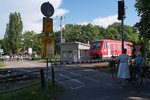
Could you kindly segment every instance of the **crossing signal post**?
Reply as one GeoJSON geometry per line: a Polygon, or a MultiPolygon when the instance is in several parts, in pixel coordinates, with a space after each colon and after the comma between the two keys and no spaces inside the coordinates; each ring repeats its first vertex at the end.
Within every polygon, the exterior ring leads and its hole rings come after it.
{"type": "MultiPolygon", "coordinates": [[[[41,10],[42,14],[46,17],[43,17],[43,34],[44,32],[42,39],[42,58],[46,58],[46,69],[47,67],[46,74],[46,89],[48,89],[48,68],[49,70],[48,66],[48,62],[49,63],[48,59],[53,57],[54,55],[54,37],[52,36],[53,28],[53,20],[54,19],[50,18],[54,13],[54,7],[48,2],[44,2],[41,6],[41,10]]],[[[52,74],[52,82],[54,86],[54,69],[52,65],[51,64],[52,74]]]]}
{"type": "Polygon", "coordinates": [[[118,1],[118,20],[122,20],[123,19],[125,14],[124,7],[124,1],[118,1]]]}
{"type": "Polygon", "coordinates": [[[121,29],[122,43],[122,52],[124,48],[124,25],[125,11],[125,5],[124,0],[120,1],[118,1],[118,20],[121,20],[121,29]]]}

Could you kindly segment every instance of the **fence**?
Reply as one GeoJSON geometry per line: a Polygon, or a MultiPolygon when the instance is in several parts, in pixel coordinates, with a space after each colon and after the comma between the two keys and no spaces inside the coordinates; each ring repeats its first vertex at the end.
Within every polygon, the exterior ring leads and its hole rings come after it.
{"type": "Polygon", "coordinates": [[[6,75],[9,74],[10,72],[4,70],[0,71],[0,94],[9,93],[7,92],[15,91],[19,89],[20,89],[28,87],[35,85],[40,84],[43,86],[41,87],[45,87],[45,86],[44,70],[43,69],[39,69],[41,70],[31,71],[33,72],[21,73],[15,73],[15,75],[11,74],[13,75],[6,75]],[[7,74],[3,76],[1,75],[4,74],[6,73],[7,74]]]}

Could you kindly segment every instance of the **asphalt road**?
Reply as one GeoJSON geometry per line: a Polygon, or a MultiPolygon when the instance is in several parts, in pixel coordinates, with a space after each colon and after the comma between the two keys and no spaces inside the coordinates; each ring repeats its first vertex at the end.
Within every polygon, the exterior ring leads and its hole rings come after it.
{"type": "MultiPolygon", "coordinates": [[[[55,66],[55,80],[59,83],[63,85],[65,89],[65,91],[59,98],[59,100],[150,100],[150,83],[144,81],[144,83],[142,87],[138,88],[133,87],[131,84],[128,84],[127,87],[124,88],[119,85],[121,84],[116,83],[111,77],[111,75],[107,73],[101,72],[100,71],[88,68],[83,68],[79,66],[70,66],[58,65],[60,66],[55,66]]],[[[8,65],[7,68],[12,68],[19,69],[27,71],[28,69],[28,71],[42,67],[45,68],[46,64],[44,63],[24,61],[20,62],[7,62],[6,64],[8,65]]]]}

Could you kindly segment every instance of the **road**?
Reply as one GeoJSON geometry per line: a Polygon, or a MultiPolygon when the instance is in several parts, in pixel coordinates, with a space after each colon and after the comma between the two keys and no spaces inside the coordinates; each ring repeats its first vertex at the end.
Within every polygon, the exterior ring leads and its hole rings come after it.
{"type": "MultiPolygon", "coordinates": [[[[64,86],[65,90],[65,91],[59,98],[59,100],[150,100],[150,83],[144,81],[144,83],[142,87],[138,88],[133,87],[131,84],[128,84],[127,87],[124,88],[120,86],[120,85],[113,81],[110,74],[98,71],[98,70],[87,68],[83,68],[79,66],[73,66],[57,65],[59,66],[55,66],[55,80],[64,86]]],[[[27,71],[28,69],[28,71],[42,67],[44,68],[46,65],[45,63],[33,62],[27,61],[24,61],[20,62],[7,62],[7,68],[11,68],[20,69],[27,71]]]]}

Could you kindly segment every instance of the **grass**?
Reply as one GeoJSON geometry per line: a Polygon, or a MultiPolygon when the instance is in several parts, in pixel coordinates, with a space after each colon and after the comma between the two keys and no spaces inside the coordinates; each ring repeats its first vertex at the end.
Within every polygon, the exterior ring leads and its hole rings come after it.
{"type": "Polygon", "coordinates": [[[4,67],[5,66],[4,62],[0,61],[0,68],[4,67]]]}
{"type": "Polygon", "coordinates": [[[4,94],[0,95],[0,100],[56,100],[59,95],[63,92],[63,87],[57,84],[58,85],[52,86],[52,85],[50,82],[49,85],[48,90],[46,90],[42,89],[41,84],[26,88],[19,90],[4,94]]]}

